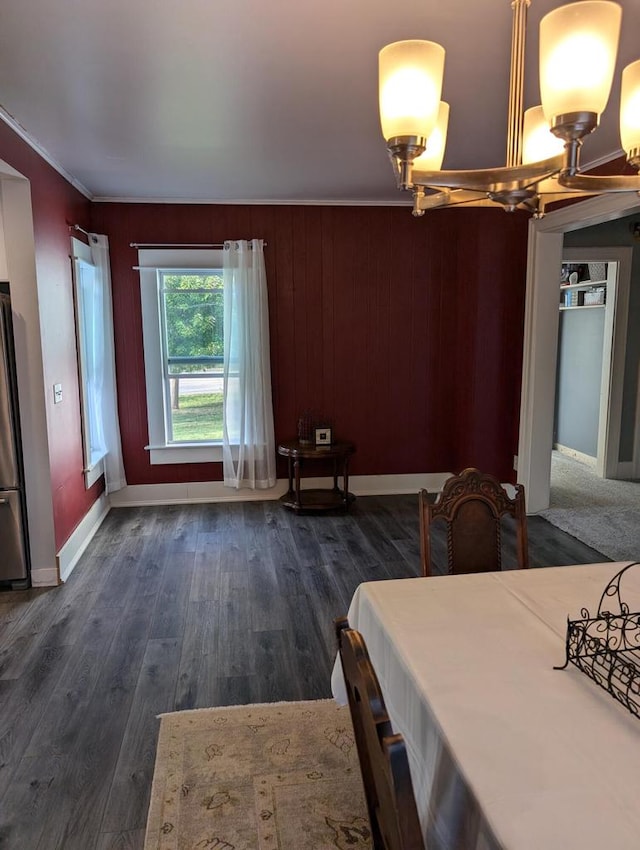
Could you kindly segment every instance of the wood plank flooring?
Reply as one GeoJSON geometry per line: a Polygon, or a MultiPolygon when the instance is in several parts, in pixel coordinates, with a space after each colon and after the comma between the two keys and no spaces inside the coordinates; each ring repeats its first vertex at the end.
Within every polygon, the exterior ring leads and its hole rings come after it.
{"type": "MultiPolygon", "coordinates": [[[[285,511],[276,501],[112,510],[66,584],[56,589],[0,592],[0,849],[15,850],[136,850],[142,849],[160,713],[206,706],[329,697],[334,652],[333,619],[346,612],[355,587],[362,581],[415,576],[420,571],[417,496],[359,497],[348,514],[300,516],[285,511]]],[[[538,517],[529,517],[530,558],[532,566],[598,562],[608,560],[538,517]]]]}

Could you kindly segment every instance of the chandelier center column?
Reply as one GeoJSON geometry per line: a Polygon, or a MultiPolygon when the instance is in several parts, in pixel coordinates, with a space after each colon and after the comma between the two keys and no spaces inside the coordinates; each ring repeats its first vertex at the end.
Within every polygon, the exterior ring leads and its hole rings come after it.
{"type": "Polygon", "coordinates": [[[523,101],[524,93],[524,76],[527,11],[531,0],[512,0],[513,15],[510,76],[506,158],[506,167],[515,167],[522,164],[523,101]]]}

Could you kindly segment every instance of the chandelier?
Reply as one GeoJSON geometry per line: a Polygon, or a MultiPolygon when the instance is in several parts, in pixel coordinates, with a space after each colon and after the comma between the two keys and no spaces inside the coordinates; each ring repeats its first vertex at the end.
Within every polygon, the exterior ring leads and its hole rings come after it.
{"type": "MultiPolygon", "coordinates": [[[[435,42],[416,40],[396,42],[381,49],[379,56],[379,94],[381,126],[400,189],[414,192],[414,215],[423,215],[427,209],[460,204],[471,206],[501,205],[505,210],[525,209],[540,217],[546,202],[564,197],[579,197],[617,192],[640,192],[640,176],[592,176],[580,172],[580,150],[584,138],[596,129],[608,101],[615,67],[622,14],[620,4],[606,0],[586,0],[559,7],[543,17],[540,24],[539,72],[542,105],[523,111],[524,69],[527,10],[531,0],[512,0],[513,17],[506,162],[506,166],[476,170],[440,170],[445,148],[449,107],[441,98],[445,49],[435,42]]],[[[621,89],[620,130],[622,145],[630,164],[640,169],[640,59],[623,69],[621,89]]]]}

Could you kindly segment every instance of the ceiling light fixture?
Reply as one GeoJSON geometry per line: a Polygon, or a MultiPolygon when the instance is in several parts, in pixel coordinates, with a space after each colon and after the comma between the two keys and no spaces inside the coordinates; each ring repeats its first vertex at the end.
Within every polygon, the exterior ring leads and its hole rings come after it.
{"type": "MultiPolygon", "coordinates": [[[[578,197],[616,192],[640,191],[640,176],[590,176],[580,173],[580,149],[584,138],[596,129],[609,97],[617,54],[622,12],[620,4],[606,0],[586,0],[561,6],[541,19],[539,68],[542,105],[523,112],[524,70],[527,9],[531,0],[512,0],[513,17],[506,162],[504,167],[476,170],[440,171],[445,147],[449,107],[441,98],[445,49],[434,42],[417,40],[396,42],[381,49],[379,56],[379,93],[381,125],[400,188],[414,192],[414,215],[421,215],[428,209],[457,204],[479,206],[499,204],[506,210],[524,209],[541,216],[545,202],[568,196],[578,197]]],[[[622,76],[620,119],[621,142],[629,163],[640,169],[640,59],[625,67],[622,76]]]]}

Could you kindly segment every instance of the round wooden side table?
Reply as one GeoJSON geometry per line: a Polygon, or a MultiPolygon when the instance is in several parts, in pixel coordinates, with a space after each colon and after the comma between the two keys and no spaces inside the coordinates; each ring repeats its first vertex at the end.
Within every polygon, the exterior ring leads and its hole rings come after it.
{"type": "Polygon", "coordinates": [[[296,511],[324,511],[339,508],[348,509],[350,503],[355,500],[355,496],[348,492],[349,461],[351,456],[355,451],[355,445],[351,442],[337,442],[329,446],[316,447],[312,445],[302,445],[295,439],[282,442],[278,446],[278,454],[288,458],[289,491],[280,498],[280,502],[286,507],[296,511]],[[301,465],[307,461],[322,461],[328,459],[333,460],[333,488],[302,489],[301,484],[301,465]],[[343,481],[343,489],[338,488],[338,478],[341,474],[343,481]]]}

